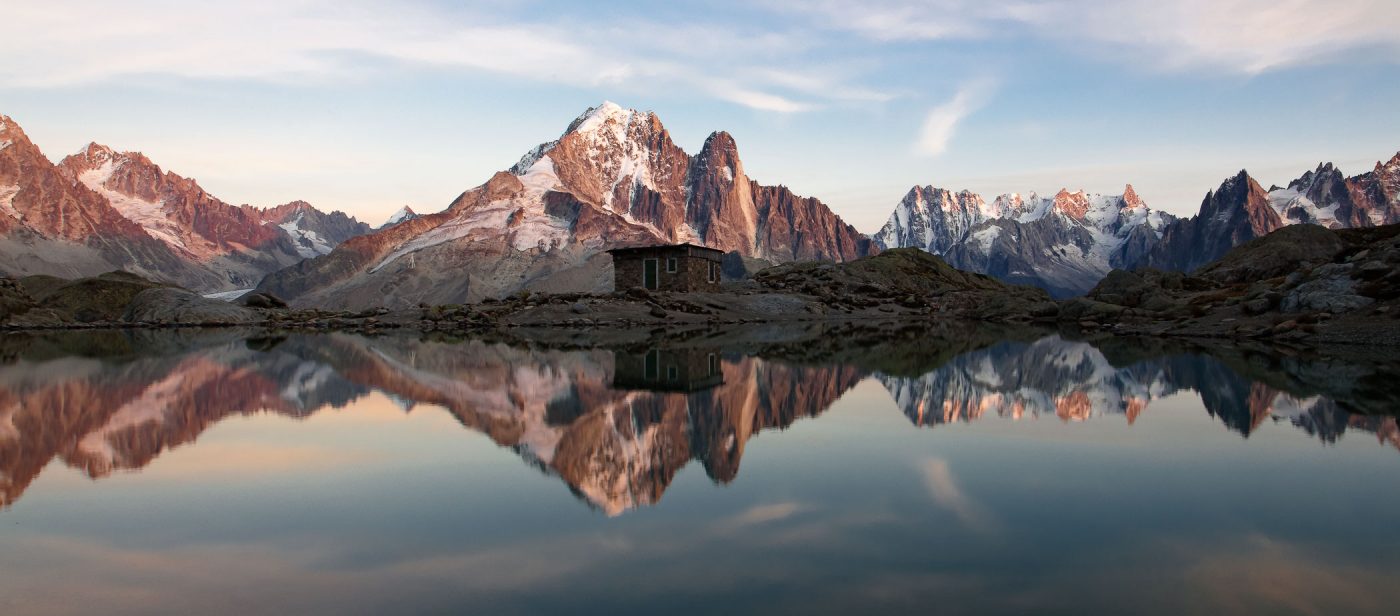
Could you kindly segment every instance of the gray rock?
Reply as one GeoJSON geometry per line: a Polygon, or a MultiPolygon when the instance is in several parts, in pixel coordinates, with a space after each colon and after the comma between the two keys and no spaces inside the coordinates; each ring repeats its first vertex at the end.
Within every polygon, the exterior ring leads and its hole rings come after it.
{"type": "Polygon", "coordinates": [[[1244,302],[1244,308],[1247,313],[1255,315],[1261,314],[1269,310],[1272,306],[1272,302],[1263,297],[1261,297],[1244,302]]]}
{"type": "Polygon", "coordinates": [[[1359,278],[1369,280],[1383,277],[1392,272],[1393,268],[1389,264],[1379,261],[1368,261],[1359,266],[1354,273],[1359,278]]]}
{"type": "Polygon", "coordinates": [[[574,302],[570,307],[571,311],[576,314],[585,314],[590,312],[590,308],[585,304],[581,302],[574,302]]]}
{"type": "Polygon", "coordinates": [[[1282,298],[1281,309],[1287,312],[1312,311],[1325,311],[1333,314],[1350,311],[1370,305],[1375,300],[1357,294],[1355,290],[1355,281],[1348,276],[1351,266],[1332,268],[1340,263],[1317,268],[1314,273],[1322,275],[1306,281],[1291,290],[1282,298]]]}
{"type": "Polygon", "coordinates": [[[1062,304],[1058,314],[1058,321],[1080,321],[1089,320],[1102,322],[1114,320],[1126,310],[1123,306],[1105,303],[1081,297],[1068,300],[1062,304]]]}
{"type": "Polygon", "coordinates": [[[268,309],[284,309],[288,307],[287,303],[274,295],[269,293],[255,292],[242,297],[238,303],[251,308],[268,309]]]}
{"type": "Polygon", "coordinates": [[[152,288],[138,293],[127,306],[121,320],[128,322],[153,321],[165,321],[175,323],[211,323],[230,324],[254,322],[261,319],[259,314],[244,307],[218,300],[206,298],[186,290],[174,288],[152,288]]]}

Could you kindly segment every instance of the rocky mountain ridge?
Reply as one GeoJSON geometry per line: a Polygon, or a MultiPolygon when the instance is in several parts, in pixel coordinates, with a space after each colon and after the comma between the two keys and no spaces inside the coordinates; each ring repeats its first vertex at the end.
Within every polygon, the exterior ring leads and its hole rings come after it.
{"type": "Polygon", "coordinates": [[[389,216],[377,229],[381,230],[420,216],[410,206],[404,206],[389,216]]]}
{"type": "Polygon", "coordinates": [[[209,194],[193,180],[165,171],[139,152],[120,152],[93,142],[54,165],[11,119],[0,115],[0,132],[5,144],[0,150],[0,218],[0,256],[0,272],[10,275],[45,274],[73,278],[123,269],[204,292],[253,287],[267,273],[309,257],[327,253],[342,240],[369,231],[369,227],[340,212],[325,213],[304,202],[296,201],[268,209],[231,205],[209,194]]]}
{"type": "Polygon", "coordinates": [[[562,292],[597,291],[609,286],[611,264],[604,249],[641,244],[691,242],[774,262],[815,259],[850,260],[872,252],[872,243],[816,199],[799,197],[784,187],[763,186],[746,176],[733,138],[723,131],[712,134],[693,158],[675,145],[657,115],[604,103],[575,118],[559,138],[534,147],[509,169],[459,196],[445,211],[397,224],[346,244],[330,255],[270,275],[259,288],[305,306],[362,307],[388,301],[393,305],[460,302],[500,296],[521,289],[562,292]]]}
{"type": "Polygon", "coordinates": [[[1158,242],[1161,228],[1175,220],[1171,215],[1150,209],[1129,184],[1121,195],[1101,195],[1063,189],[1053,196],[1002,194],[989,203],[983,197],[969,191],[953,192],[931,186],[911,188],[874,239],[881,248],[916,247],[944,257],[951,265],[969,271],[990,275],[1011,283],[1038,286],[1061,298],[1085,292],[1112,269],[1135,261],[1158,242]]]}
{"type": "Polygon", "coordinates": [[[1232,248],[1290,224],[1315,224],[1335,229],[1378,226],[1400,222],[1400,153],[1388,161],[1377,163],[1372,171],[1348,178],[1331,163],[1323,163],[1282,188],[1263,189],[1245,170],[1231,177],[1204,197],[1198,215],[1183,219],[1149,208],[1129,184],[1121,195],[1102,195],[1062,190],[1054,196],[1003,194],[990,202],[970,191],[955,192],[931,186],[913,187],[898,204],[883,228],[872,237],[881,249],[913,246],[944,257],[950,265],[1013,283],[1038,286],[1061,298],[1085,293],[1113,269],[1154,268],[1189,272],[1221,257],[1232,248]]]}
{"type": "Polygon", "coordinates": [[[1235,247],[1289,225],[1314,224],[1331,229],[1364,228],[1400,223],[1400,152],[1388,161],[1376,163],[1372,171],[1348,178],[1331,163],[1324,163],[1293,181],[1285,188],[1274,186],[1267,191],[1244,170],[1222,182],[1219,188],[1206,194],[1197,216],[1176,221],[1163,229],[1161,241],[1140,260],[1127,265],[1190,272],[1220,258],[1235,247]]]}

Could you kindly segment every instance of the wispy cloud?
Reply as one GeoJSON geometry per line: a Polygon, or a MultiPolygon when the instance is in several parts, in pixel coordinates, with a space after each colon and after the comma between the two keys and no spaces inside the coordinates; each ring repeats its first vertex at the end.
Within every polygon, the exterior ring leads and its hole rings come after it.
{"type": "Polygon", "coordinates": [[[1024,22],[1032,19],[1048,8],[1049,3],[1035,0],[1004,2],[987,2],[980,0],[768,0],[765,4],[785,12],[806,14],[828,27],[853,31],[876,40],[894,41],[979,38],[990,34],[997,25],[1009,22],[1024,22]]]}
{"type": "Polygon", "coordinates": [[[722,533],[729,533],[755,526],[787,520],[807,508],[800,503],[792,502],[780,502],[755,506],[719,521],[714,526],[716,531],[722,533]]]}
{"type": "Polygon", "coordinates": [[[768,5],[792,14],[808,15],[824,27],[850,31],[876,41],[903,41],[995,38],[1013,42],[1020,36],[1049,40],[1080,48],[1111,48],[1117,58],[1162,70],[1214,69],[1250,74],[1294,66],[1339,61],[1358,55],[1386,62],[1400,62],[1400,2],[1380,0],[1130,0],[1107,3],[1096,0],[1026,0],[991,3],[972,0],[819,0],[815,2],[771,0],[768,5]]]}
{"type": "Polygon", "coordinates": [[[967,528],[979,532],[988,532],[994,529],[995,523],[994,517],[977,502],[963,492],[946,461],[940,458],[928,458],[921,463],[919,470],[923,476],[925,485],[935,503],[952,514],[967,528]]]}
{"type": "Polygon", "coordinates": [[[290,0],[217,3],[173,7],[157,0],[133,0],[119,5],[91,0],[61,4],[21,1],[5,8],[6,36],[0,39],[0,86],[39,88],[72,86],[139,76],[170,76],[189,79],[234,79],[288,83],[332,83],[373,78],[377,70],[404,65],[429,70],[477,71],[515,79],[614,91],[676,91],[773,112],[798,112],[845,100],[879,100],[882,95],[839,78],[800,55],[812,39],[776,30],[757,30],[689,24],[551,19],[539,15],[513,16],[502,10],[449,9],[425,3],[396,3],[391,7],[366,1],[290,0]],[[788,80],[766,80],[764,74],[789,75],[788,80]]]}
{"type": "Polygon", "coordinates": [[[936,157],[944,153],[953,137],[958,125],[968,116],[984,105],[986,99],[992,88],[992,81],[984,81],[971,82],[960,87],[950,100],[931,109],[926,115],[914,148],[917,153],[936,157]]]}

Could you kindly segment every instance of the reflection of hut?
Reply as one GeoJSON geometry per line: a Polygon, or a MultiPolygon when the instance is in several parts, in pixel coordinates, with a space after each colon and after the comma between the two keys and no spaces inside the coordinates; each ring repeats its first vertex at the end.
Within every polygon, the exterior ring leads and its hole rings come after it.
{"type": "Polygon", "coordinates": [[[615,367],[613,387],[617,389],[633,389],[668,392],[696,392],[723,384],[719,355],[713,351],[690,349],[667,350],[652,349],[643,353],[632,353],[621,351],[615,353],[615,367]]]}
{"type": "Polygon", "coordinates": [[[650,290],[673,291],[698,291],[718,287],[721,275],[721,263],[724,253],[718,250],[690,244],[670,245],[615,249],[608,251],[612,256],[614,267],[614,289],[619,290],[640,287],[650,290]]]}

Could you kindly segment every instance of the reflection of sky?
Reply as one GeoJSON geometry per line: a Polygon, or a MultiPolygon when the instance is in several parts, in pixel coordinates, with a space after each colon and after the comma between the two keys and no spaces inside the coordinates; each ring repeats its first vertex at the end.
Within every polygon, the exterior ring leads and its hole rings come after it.
{"type": "Polygon", "coordinates": [[[0,520],[0,599],[7,613],[112,611],[380,613],[412,605],[427,611],[469,608],[494,611],[835,611],[873,607],[983,613],[1077,608],[1234,611],[1383,612],[1399,597],[1396,526],[1395,451],[1356,437],[1326,447],[1290,426],[1267,424],[1247,440],[1221,428],[1189,393],[1157,401],[1130,427],[1122,416],[1079,422],[993,420],[914,429],[877,380],[866,379],[820,417],[754,436],[735,482],[714,486],[697,463],[684,467],[658,504],[613,519],[582,506],[557,482],[436,408],[421,405],[406,415],[380,394],[299,421],[270,415],[226,419],[189,444],[164,453],[144,470],[92,481],[56,462],[0,520]]]}

